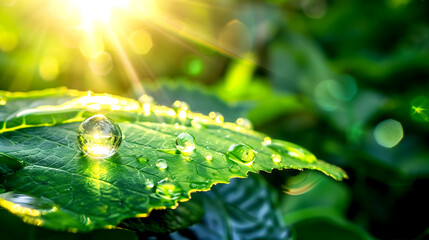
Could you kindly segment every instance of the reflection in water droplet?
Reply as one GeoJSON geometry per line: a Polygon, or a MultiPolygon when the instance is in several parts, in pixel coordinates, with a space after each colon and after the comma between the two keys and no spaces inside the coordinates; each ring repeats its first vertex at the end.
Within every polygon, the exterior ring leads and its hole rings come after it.
{"type": "Polygon", "coordinates": [[[294,158],[297,158],[304,161],[312,163],[317,161],[316,157],[312,154],[312,153],[305,149],[295,144],[283,141],[277,140],[276,140],[266,146],[273,150],[277,153],[281,155],[288,155],[294,158]]]}
{"type": "Polygon", "coordinates": [[[277,164],[281,162],[281,156],[277,154],[272,154],[272,158],[273,162],[277,164]]]}
{"type": "Polygon", "coordinates": [[[229,167],[229,171],[233,173],[237,173],[240,172],[240,166],[236,165],[232,165],[229,167]]]}
{"type": "Polygon", "coordinates": [[[222,114],[217,112],[210,112],[209,115],[210,118],[214,121],[218,123],[224,123],[224,118],[222,114]]]}
{"type": "Polygon", "coordinates": [[[182,192],[182,189],[177,185],[173,183],[168,180],[164,179],[157,183],[156,191],[155,191],[157,196],[164,199],[169,200],[175,200],[179,198],[182,192]]]}
{"type": "Polygon", "coordinates": [[[165,159],[159,159],[156,163],[156,167],[161,170],[164,170],[168,167],[167,162],[165,159]]]}
{"type": "Polygon", "coordinates": [[[96,158],[105,158],[109,157],[113,155],[118,151],[122,141],[122,134],[121,130],[117,124],[111,119],[100,114],[88,118],[79,126],[78,131],[77,139],[79,147],[83,152],[91,157],[96,158]]]}
{"type": "Polygon", "coordinates": [[[176,141],[176,148],[182,153],[186,154],[192,152],[195,148],[195,139],[192,135],[185,133],[181,133],[177,136],[176,141]]]}
{"type": "Polygon", "coordinates": [[[6,105],[7,101],[6,97],[2,96],[0,96],[0,107],[2,105],[6,105]]]}
{"type": "Polygon", "coordinates": [[[154,182],[150,179],[146,179],[146,183],[145,184],[147,188],[153,188],[154,186],[154,182]]]}
{"type": "Polygon", "coordinates": [[[213,158],[212,154],[208,152],[204,155],[204,156],[207,161],[211,161],[213,158]]]}
{"type": "Polygon", "coordinates": [[[245,144],[234,144],[232,145],[231,145],[226,154],[227,158],[233,161],[243,165],[249,166],[254,162],[256,155],[257,152],[252,149],[253,148],[245,144]]]}
{"type": "Polygon", "coordinates": [[[300,172],[294,176],[289,176],[286,181],[284,185],[282,185],[283,188],[285,193],[291,195],[298,195],[303,194],[309,191],[315,187],[320,181],[322,177],[322,174],[316,171],[310,170],[306,170],[302,172],[300,172]]]}
{"type": "Polygon", "coordinates": [[[58,210],[54,203],[50,200],[44,198],[40,198],[18,193],[12,192],[7,192],[0,194],[0,202],[2,206],[6,208],[10,211],[14,213],[24,214],[35,217],[48,212],[52,212],[58,210]]]}
{"type": "Polygon", "coordinates": [[[239,118],[236,120],[236,124],[244,128],[248,129],[252,129],[253,127],[253,125],[250,120],[249,120],[245,118],[239,118]]]}

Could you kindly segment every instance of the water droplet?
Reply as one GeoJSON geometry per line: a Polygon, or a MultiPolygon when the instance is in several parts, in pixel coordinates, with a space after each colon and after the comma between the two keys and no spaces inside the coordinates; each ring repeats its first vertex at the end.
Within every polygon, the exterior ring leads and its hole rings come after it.
{"type": "Polygon", "coordinates": [[[146,161],[148,161],[146,157],[142,155],[138,155],[140,156],[137,156],[137,159],[139,163],[144,164],[148,162],[146,161]]]}
{"type": "Polygon", "coordinates": [[[218,123],[224,123],[224,118],[222,114],[217,112],[210,112],[209,115],[209,117],[213,120],[218,123]]]}
{"type": "Polygon", "coordinates": [[[3,96],[0,96],[0,107],[2,105],[6,105],[7,102],[7,98],[3,96]]]}
{"type": "Polygon", "coordinates": [[[297,158],[304,161],[312,163],[318,160],[316,158],[311,152],[295,144],[287,142],[277,140],[272,142],[272,143],[267,145],[270,149],[274,150],[277,153],[281,155],[286,155],[286,154],[294,158],[297,158]]]}
{"type": "Polygon", "coordinates": [[[250,120],[249,120],[245,118],[239,118],[236,120],[236,124],[244,128],[248,129],[252,129],[253,127],[253,125],[250,120]]]}
{"type": "Polygon", "coordinates": [[[207,161],[211,161],[213,158],[212,154],[208,152],[204,155],[204,156],[207,161]]]}
{"type": "Polygon", "coordinates": [[[57,207],[55,205],[52,201],[48,199],[35,197],[23,194],[12,192],[8,192],[0,194],[0,198],[11,203],[4,206],[14,213],[19,213],[36,217],[44,213],[56,211],[57,207]]]}
{"type": "Polygon", "coordinates": [[[150,179],[146,179],[146,183],[144,184],[146,184],[146,188],[153,188],[154,186],[154,182],[150,179]]]}
{"type": "Polygon", "coordinates": [[[232,165],[229,167],[229,171],[233,173],[237,173],[240,172],[240,166],[236,165],[232,165]]]}
{"type": "Polygon", "coordinates": [[[227,154],[226,152],[226,154],[227,158],[233,161],[243,165],[249,166],[254,162],[255,158],[257,152],[252,149],[253,148],[245,144],[234,144],[229,147],[227,154]]]}
{"type": "Polygon", "coordinates": [[[143,194],[133,194],[126,197],[125,201],[129,207],[130,205],[132,209],[146,209],[150,200],[148,196],[143,194]]]}
{"type": "Polygon", "coordinates": [[[272,142],[272,141],[270,137],[265,137],[262,144],[265,145],[271,144],[272,142]]]}
{"type": "Polygon", "coordinates": [[[207,188],[209,185],[209,179],[206,178],[202,176],[198,175],[193,175],[187,178],[190,183],[191,188],[199,188],[199,189],[203,188],[207,188]]]}
{"type": "Polygon", "coordinates": [[[195,139],[192,135],[185,133],[181,133],[177,136],[176,141],[176,148],[181,152],[186,154],[192,152],[195,148],[195,139]]]}
{"type": "Polygon", "coordinates": [[[105,158],[109,157],[113,155],[118,151],[122,141],[122,133],[120,127],[111,119],[100,114],[88,118],[79,126],[78,131],[77,139],[79,148],[86,154],[91,157],[98,158],[105,158]]]}
{"type": "Polygon", "coordinates": [[[188,104],[186,102],[177,100],[173,103],[172,108],[177,112],[182,111],[186,111],[190,110],[190,108],[188,104]]]}
{"type": "Polygon", "coordinates": [[[156,167],[161,170],[165,170],[168,166],[166,160],[164,159],[159,159],[156,163],[156,167]]]}
{"type": "Polygon", "coordinates": [[[175,200],[179,198],[181,196],[182,190],[179,186],[173,183],[168,180],[164,179],[159,182],[158,183],[155,191],[157,196],[164,199],[169,200],[175,200]]]}
{"type": "Polygon", "coordinates": [[[185,119],[187,117],[188,113],[189,109],[190,111],[189,105],[185,102],[176,100],[173,104],[172,107],[177,114],[177,116],[181,119],[185,119]]]}
{"type": "Polygon", "coordinates": [[[274,163],[277,164],[281,162],[281,156],[277,154],[272,154],[272,156],[271,157],[274,163]]]}
{"type": "Polygon", "coordinates": [[[207,125],[201,120],[193,119],[191,122],[192,127],[199,129],[207,128],[207,125]]]}
{"type": "Polygon", "coordinates": [[[148,103],[153,103],[154,101],[153,97],[152,97],[148,95],[144,94],[140,96],[138,100],[139,102],[143,104],[148,103]]]}

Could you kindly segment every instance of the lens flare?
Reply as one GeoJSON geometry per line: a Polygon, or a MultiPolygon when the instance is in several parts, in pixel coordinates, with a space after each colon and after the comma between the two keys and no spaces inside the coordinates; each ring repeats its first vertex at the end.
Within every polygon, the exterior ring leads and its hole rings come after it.
{"type": "Polygon", "coordinates": [[[94,22],[100,22],[105,23],[109,22],[111,15],[113,9],[118,8],[125,8],[129,6],[129,0],[69,0],[69,3],[72,9],[76,10],[79,12],[81,19],[81,27],[85,29],[92,29],[94,22]]]}

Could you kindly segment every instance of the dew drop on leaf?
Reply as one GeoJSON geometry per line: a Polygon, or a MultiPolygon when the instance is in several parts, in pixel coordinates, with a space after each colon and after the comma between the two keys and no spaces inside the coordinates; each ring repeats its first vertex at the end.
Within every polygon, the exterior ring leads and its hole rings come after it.
{"type": "Polygon", "coordinates": [[[198,175],[191,175],[193,176],[189,176],[187,179],[190,183],[191,188],[197,188],[202,189],[200,188],[205,188],[209,187],[209,179],[206,178],[202,176],[198,175]]]}
{"type": "Polygon", "coordinates": [[[273,162],[277,164],[281,162],[281,156],[277,154],[272,154],[271,159],[272,157],[273,162]]]}
{"type": "Polygon", "coordinates": [[[210,112],[209,115],[210,118],[214,121],[218,123],[224,123],[224,118],[222,114],[217,112],[210,112]]]}
{"type": "Polygon", "coordinates": [[[31,216],[37,216],[44,213],[48,212],[52,212],[58,209],[52,201],[48,199],[35,197],[24,194],[17,193],[13,192],[7,192],[0,194],[0,199],[12,203],[13,208],[9,210],[13,212],[24,213],[31,216]]]}
{"type": "Polygon", "coordinates": [[[181,133],[177,136],[176,141],[176,148],[182,153],[186,154],[192,152],[195,148],[195,139],[192,135],[185,133],[181,133]]]}
{"type": "Polygon", "coordinates": [[[177,185],[169,181],[169,180],[164,179],[157,183],[155,192],[158,197],[168,200],[175,200],[179,198],[182,192],[182,189],[177,185]]]}
{"type": "Polygon", "coordinates": [[[257,152],[253,150],[253,148],[245,144],[234,144],[230,146],[226,155],[228,159],[240,164],[244,165],[249,166],[254,162],[255,158],[257,152]]]}
{"type": "Polygon", "coordinates": [[[111,119],[101,114],[97,114],[88,118],[79,126],[78,131],[77,139],[79,148],[87,155],[94,158],[107,158],[115,154],[119,150],[122,140],[122,133],[120,127],[111,119]]]}
{"type": "Polygon", "coordinates": [[[181,119],[185,119],[187,116],[188,112],[190,109],[189,105],[185,102],[176,100],[173,104],[172,107],[176,113],[179,118],[181,119]]]}
{"type": "Polygon", "coordinates": [[[204,156],[207,161],[211,161],[213,158],[212,154],[208,152],[204,155],[204,156]]]}
{"type": "Polygon", "coordinates": [[[253,127],[253,125],[250,120],[249,120],[245,118],[239,118],[236,120],[236,124],[244,128],[248,129],[252,129],[253,127]]]}
{"type": "Polygon", "coordinates": [[[240,172],[240,167],[237,165],[232,165],[229,167],[229,171],[233,173],[237,173],[240,172]]]}
{"type": "Polygon", "coordinates": [[[146,186],[146,188],[153,188],[154,187],[154,183],[151,179],[147,179],[145,184],[146,186]]]}
{"type": "Polygon", "coordinates": [[[156,167],[161,170],[164,170],[168,167],[167,162],[165,159],[159,159],[156,163],[156,167]]]}
{"type": "Polygon", "coordinates": [[[265,137],[262,144],[265,145],[273,143],[272,142],[271,138],[269,137],[265,137]]]}
{"type": "Polygon", "coordinates": [[[143,164],[147,163],[147,158],[145,156],[139,155],[141,156],[137,156],[137,159],[139,163],[143,164]]]}
{"type": "Polygon", "coordinates": [[[207,128],[207,125],[201,120],[197,119],[193,119],[191,122],[191,126],[197,129],[203,129],[207,128]]]}
{"type": "Polygon", "coordinates": [[[286,154],[290,156],[290,157],[297,158],[304,161],[311,163],[316,162],[317,160],[315,156],[312,153],[305,149],[295,144],[281,141],[274,141],[266,146],[273,150],[277,153],[280,154],[286,154]]]}

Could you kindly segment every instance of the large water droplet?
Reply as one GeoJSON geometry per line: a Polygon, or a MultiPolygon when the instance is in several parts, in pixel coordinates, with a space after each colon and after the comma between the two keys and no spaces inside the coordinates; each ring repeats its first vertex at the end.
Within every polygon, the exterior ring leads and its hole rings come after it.
{"type": "Polygon", "coordinates": [[[179,186],[173,183],[168,180],[164,179],[159,182],[158,183],[155,191],[157,196],[164,199],[169,200],[175,200],[179,198],[181,196],[182,190],[179,186]]]}
{"type": "Polygon", "coordinates": [[[39,216],[44,213],[58,210],[54,203],[50,200],[44,198],[40,198],[27,195],[13,192],[7,192],[0,194],[0,198],[13,204],[11,205],[5,205],[11,207],[10,211],[18,213],[23,213],[27,215],[34,216],[39,216]]]}
{"type": "Polygon", "coordinates": [[[120,127],[111,119],[100,114],[88,118],[79,126],[78,131],[77,139],[79,148],[86,154],[91,157],[98,158],[105,158],[109,157],[113,155],[118,151],[122,141],[122,133],[120,127]]]}
{"type": "Polygon", "coordinates": [[[266,145],[277,153],[281,155],[286,155],[286,154],[294,158],[297,158],[304,161],[312,163],[316,161],[317,160],[315,156],[312,153],[305,149],[295,144],[287,142],[276,140],[270,144],[266,145]]]}
{"type": "Polygon", "coordinates": [[[195,148],[195,139],[192,135],[185,133],[181,133],[177,136],[176,141],[176,148],[181,152],[185,154],[192,152],[195,148]]]}
{"type": "Polygon", "coordinates": [[[249,120],[245,118],[239,118],[236,120],[236,124],[244,128],[248,129],[252,129],[253,125],[250,120],[249,120]]]}
{"type": "Polygon", "coordinates": [[[214,121],[218,123],[224,123],[224,118],[222,114],[217,112],[210,112],[209,115],[210,118],[214,121]]]}
{"type": "Polygon", "coordinates": [[[160,169],[161,170],[165,170],[168,166],[167,161],[164,159],[159,159],[156,163],[156,167],[160,169]]]}
{"type": "Polygon", "coordinates": [[[226,154],[227,158],[233,161],[243,165],[249,166],[254,162],[255,158],[257,152],[252,149],[253,148],[245,144],[234,144],[229,147],[227,154],[226,152],[226,154]]]}

